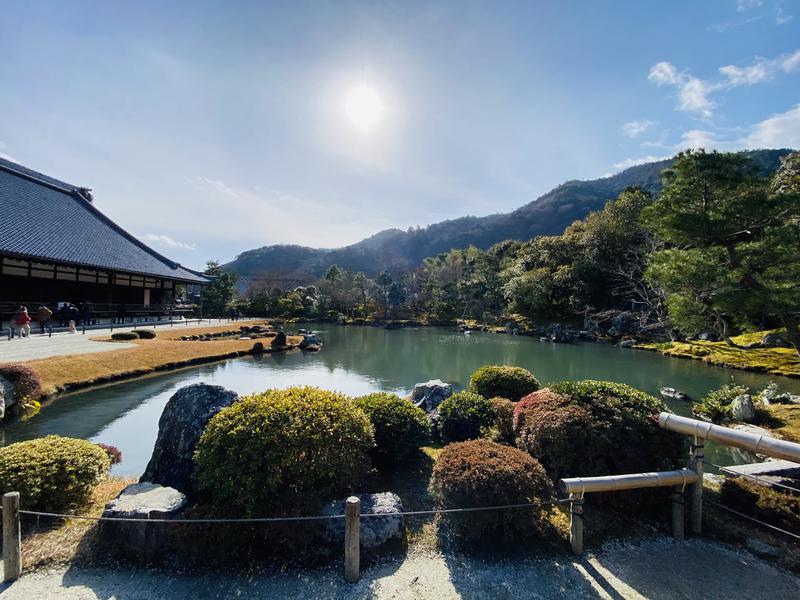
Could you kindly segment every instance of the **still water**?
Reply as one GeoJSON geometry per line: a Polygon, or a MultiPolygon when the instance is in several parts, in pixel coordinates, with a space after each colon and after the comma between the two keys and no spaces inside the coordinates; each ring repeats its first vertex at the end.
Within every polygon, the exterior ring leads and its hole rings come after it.
{"type": "MultiPolygon", "coordinates": [[[[597,343],[553,344],[526,337],[481,333],[469,335],[442,328],[423,328],[416,330],[386,330],[377,328],[325,325],[317,329],[325,342],[321,353],[293,353],[241,358],[64,395],[47,404],[38,415],[26,422],[10,422],[0,430],[0,440],[5,444],[51,434],[82,438],[114,445],[122,451],[123,462],[115,467],[115,473],[138,476],[143,471],[155,442],[158,420],[166,401],[180,387],[201,381],[221,385],[242,394],[297,385],[311,385],[355,395],[381,390],[407,395],[415,383],[439,377],[460,389],[466,386],[471,372],[486,364],[519,365],[532,371],[543,384],[560,380],[599,379],[619,381],[656,395],[662,386],[674,387],[696,398],[734,379],[758,391],[773,380],[788,391],[800,395],[800,380],[722,369],[691,360],[667,358],[653,352],[624,349],[597,343]]],[[[750,458],[722,448],[707,448],[707,456],[716,463],[729,464],[750,458]]],[[[667,400],[671,409],[680,414],[690,414],[690,403],[667,400]]]]}

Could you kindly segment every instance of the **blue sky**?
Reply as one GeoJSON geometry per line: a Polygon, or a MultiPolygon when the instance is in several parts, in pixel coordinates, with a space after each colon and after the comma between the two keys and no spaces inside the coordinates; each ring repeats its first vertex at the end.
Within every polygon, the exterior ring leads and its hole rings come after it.
{"type": "Polygon", "coordinates": [[[713,148],[800,147],[800,1],[718,0],[702,2],[248,2],[6,2],[0,27],[0,154],[51,175],[94,189],[96,205],[132,232],[183,264],[199,268],[209,257],[227,261],[245,249],[279,242],[334,248],[387,228],[423,225],[468,214],[482,215],[512,210],[566,180],[596,178],[643,160],[665,157],[687,146],[713,148]],[[366,132],[355,126],[343,107],[348,94],[360,85],[368,86],[380,99],[380,119],[366,132]]]}

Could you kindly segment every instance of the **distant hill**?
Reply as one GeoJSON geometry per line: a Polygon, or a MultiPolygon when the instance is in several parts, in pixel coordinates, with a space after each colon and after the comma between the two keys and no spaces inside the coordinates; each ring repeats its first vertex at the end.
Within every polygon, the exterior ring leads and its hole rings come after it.
{"type": "MultiPolygon", "coordinates": [[[[660,172],[673,162],[670,159],[634,166],[612,176],[586,181],[575,180],[567,181],[533,201],[512,212],[479,217],[467,216],[405,231],[398,229],[385,230],[352,245],[336,249],[317,249],[295,245],[273,245],[246,251],[222,267],[227,271],[248,277],[269,273],[300,280],[321,276],[332,263],[374,276],[382,270],[398,271],[418,266],[423,259],[456,248],[463,248],[472,245],[485,249],[498,242],[509,239],[526,240],[539,235],[558,235],[575,220],[584,218],[589,212],[602,209],[606,202],[616,197],[627,187],[638,186],[656,195],[660,189],[660,172]]],[[[765,173],[775,171],[780,157],[790,152],[785,150],[760,150],[746,152],[765,173]]]]}

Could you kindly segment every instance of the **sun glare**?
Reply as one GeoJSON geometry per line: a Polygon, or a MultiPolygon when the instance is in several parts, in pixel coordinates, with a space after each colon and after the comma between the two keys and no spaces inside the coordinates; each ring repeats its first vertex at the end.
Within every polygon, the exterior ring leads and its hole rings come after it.
{"type": "Polygon", "coordinates": [[[347,116],[354,125],[360,130],[366,132],[372,129],[378,124],[381,119],[384,109],[383,103],[380,97],[374,89],[364,84],[360,84],[349,92],[344,102],[344,109],[347,116]]]}

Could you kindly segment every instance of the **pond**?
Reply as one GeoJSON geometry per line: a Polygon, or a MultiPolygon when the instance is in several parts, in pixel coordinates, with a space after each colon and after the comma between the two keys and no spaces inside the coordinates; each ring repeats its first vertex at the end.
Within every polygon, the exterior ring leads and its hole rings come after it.
{"type": "MultiPolygon", "coordinates": [[[[444,328],[388,330],[378,328],[323,325],[315,329],[324,339],[321,353],[295,353],[245,357],[59,396],[28,422],[10,422],[0,429],[0,441],[5,444],[51,434],[82,438],[117,446],[123,453],[123,462],[114,468],[115,473],[138,476],[143,471],[155,442],[158,420],[166,401],[179,388],[199,381],[221,385],[242,394],[295,385],[311,385],[355,395],[381,390],[408,395],[415,383],[439,377],[460,389],[466,386],[471,372],[486,364],[520,365],[532,371],[543,384],[560,380],[599,379],[618,381],[657,395],[661,386],[675,387],[695,399],[733,379],[758,391],[774,379],[784,389],[800,395],[800,381],[708,366],[699,361],[663,357],[653,352],[625,349],[597,343],[553,344],[534,338],[484,333],[465,334],[444,328]]],[[[711,446],[706,452],[709,459],[722,465],[750,459],[728,449],[711,446]]],[[[690,403],[667,400],[672,410],[680,414],[690,415],[690,403]]]]}

